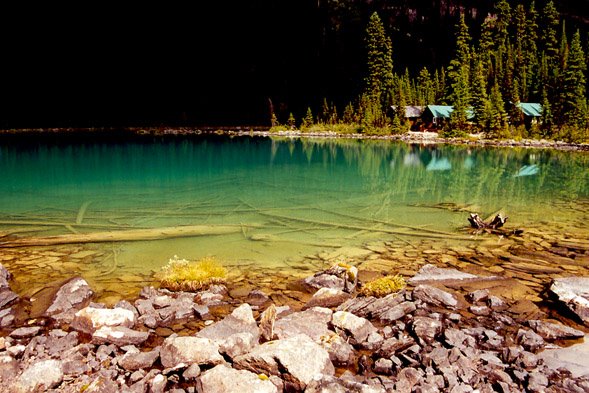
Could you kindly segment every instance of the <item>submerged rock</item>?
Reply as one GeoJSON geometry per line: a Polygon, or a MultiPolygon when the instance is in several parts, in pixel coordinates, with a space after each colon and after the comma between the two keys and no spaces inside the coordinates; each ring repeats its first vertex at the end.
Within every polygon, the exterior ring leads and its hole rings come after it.
{"type": "Polygon", "coordinates": [[[429,281],[444,281],[467,280],[471,279],[480,278],[477,276],[472,274],[461,272],[455,269],[443,268],[439,268],[431,264],[423,265],[416,275],[409,279],[408,282],[413,285],[429,281]]]}
{"type": "Polygon", "coordinates": [[[558,299],[562,302],[583,321],[584,324],[589,326],[589,277],[571,277],[567,278],[560,278],[554,279],[550,287],[550,291],[556,295],[558,299]]]}
{"type": "Polygon", "coordinates": [[[213,368],[203,373],[198,380],[197,386],[201,392],[216,393],[277,393],[279,389],[267,378],[263,378],[247,370],[236,370],[224,365],[218,365],[213,368]]]}

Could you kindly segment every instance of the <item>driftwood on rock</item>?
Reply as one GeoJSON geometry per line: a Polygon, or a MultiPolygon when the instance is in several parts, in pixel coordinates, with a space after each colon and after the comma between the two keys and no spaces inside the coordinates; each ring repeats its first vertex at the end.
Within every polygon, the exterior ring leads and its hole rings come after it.
{"type": "Polygon", "coordinates": [[[485,222],[480,218],[478,214],[474,213],[470,213],[468,220],[470,223],[472,228],[477,229],[483,230],[488,229],[498,229],[502,227],[505,223],[509,217],[504,217],[500,214],[498,214],[489,222],[485,222]]]}
{"type": "Polygon", "coordinates": [[[21,238],[0,242],[0,248],[24,247],[29,246],[47,246],[63,244],[88,243],[109,242],[133,241],[156,240],[174,238],[199,236],[218,235],[241,232],[242,225],[195,225],[191,226],[180,226],[170,227],[126,230],[86,233],[75,233],[62,235],[39,237],[21,238]]]}

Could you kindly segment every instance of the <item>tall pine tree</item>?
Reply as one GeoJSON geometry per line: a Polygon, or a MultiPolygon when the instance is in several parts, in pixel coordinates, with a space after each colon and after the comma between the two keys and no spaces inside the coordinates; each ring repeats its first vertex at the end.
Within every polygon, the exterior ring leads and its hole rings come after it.
{"type": "Polygon", "coordinates": [[[368,73],[366,80],[366,93],[382,105],[382,110],[390,104],[390,93],[392,86],[393,76],[392,45],[390,37],[386,33],[382,22],[376,11],[371,17],[366,32],[367,61],[368,73]]]}
{"type": "Polygon", "coordinates": [[[470,38],[463,14],[461,14],[456,29],[456,50],[454,58],[452,59],[448,68],[449,89],[448,101],[454,108],[450,118],[450,126],[455,129],[461,131],[466,129],[467,123],[467,111],[469,107],[470,99],[470,63],[471,59],[470,38]]]}

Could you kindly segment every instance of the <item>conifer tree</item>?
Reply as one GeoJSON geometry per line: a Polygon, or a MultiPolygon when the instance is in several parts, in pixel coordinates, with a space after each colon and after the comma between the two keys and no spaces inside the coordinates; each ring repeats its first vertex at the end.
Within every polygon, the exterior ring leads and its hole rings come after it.
{"type": "Polygon", "coordinates": [[[302,121],[301,127],[302,129],[306,129],[310,127],[314,124],[314,120],[312,112],[310,107],[308,107],[306,113],[306,114],[302,121]]]}
{"type": "Polygon", "coordinates": [[[511,23],[512,15],[512,11],[510,6],[507,0],[499,0],[496,4],[494,8],[497,20],[496,21],[496,38],[499,45],[506,45],[509,35],[509,28],[511,23]]]}
{"type": "Polygon", "coordinates": [[[416,104],[421,106],[426,105],[435,104],[435,94],[434,83],[427,68],[423,67],[418,76],[417,83],[417,88],[418,92],[416,102],[416,104]]]}
{"type": "Polygon", "coordinates": [[[354,107],[352,103],[348,103],[348,104],[344,109],[342,120],[344,124],[352,124],[357,123],[356,115],[355,112],[354,107]]]}
{"type": "Polygon", "coordinates": [[[287,125],[290,127],[288,128],[295,129],[296,127],[296,120],[292,112],[291,111],[287,120],[287,125]]]}
{"type": "Polygon", "coordinates": [[[470,65],[471,53],[469,44],[470,38],[463,14],[461,14],[458,24],[456,26],[456,36],[457,40],[455,57],[452,59],[448,68],[448,77],[450,90],[448,96],[448,101],[454,108],[450,118],[450,125],[459,130],[465,130],[467,121],[467,110],[469,106],[470,98],[470,65]]]}
{"type": "Polygon", "coordinates": [[[507,114],[502,96],[497,81],[493,86],[490,93],[491,111],[490,127],[494,133],[495,136],[500,138],[508,136],[507,123],[507,114]]]}
{"type": "MultiPolygon", "coordinates": [[[[527,96],[528,86],[528,68],[525,57],[525,47],[527,44],[526,34],[527,36],[527,25],[526,12],[524,6],[521,4],[517,4],[515,11],[515,45],[513,49],[513,74],[515,78],[517,78],[518,89],[517,93],[518,97],[527,96]]],[[[514,93],[512,90],[512,97],[514,93]]]]}
{"type": "Polygon", "coordinates": [[[324,96],[323,100],[319,117],[319,122],[323,124],[329,124],[330,114],[330,107],[326,98],[324,96]]]}
{"type": "Polygon", "coordinates": [[[527,13],[526,27],[524,36],[521,38],[523,46],[525,70],[522,71],[526,73],[526,84],[521,87],[521,98],[523,102],[535,101],[539,101],[539,93],[540,89],[539,84],[538,70],[539,68],[537,43],[538,35],[538,27],[537,23],[538,15],[536,10],[534,1],[532,1],[527,13]]]}
{"type": "Polygon", "coordinates": [[[586,96],[586,79],[585,74],[587,70],[587,65],[585,61],[585,56],[581,44],[580,33],[578,29],[573,36],[567,58],[566,66],[562,78],[561,99],[563,117],[564,123],[574,127],[581,128],[585,128],[586,96]]]}
{"type": "Polygon", "coordinates": [[[472,103],[476,126],[482,131],[486,131],[489,123],[490,109],[490,103],[488,98],[487,89],[486,77],[484,74],[484,69],[483,62],[479,59],[475,62],[472,89],[472,103]]]}
{"type": "Polygon", "coordinates": [[[546,4],[542,11],[541,49],[545,52],[549,62],[554,61],[558,58],[558,48],[557,31],[559,24],[559,14],[554,5],[553,1],[549,0],[546,4]]]}
{"type": "Polygon", "coordinates": [[[390,37],[386,34],[381,19],[375,11],[371,17],[366,32],[367,61],[368,71],[368,75],[366,81],[366,92],[376,101],[381,103],[382,108],[390,106],[390,91],[392,87],[393,73],[392,50],[392,45],[390,37]]]}

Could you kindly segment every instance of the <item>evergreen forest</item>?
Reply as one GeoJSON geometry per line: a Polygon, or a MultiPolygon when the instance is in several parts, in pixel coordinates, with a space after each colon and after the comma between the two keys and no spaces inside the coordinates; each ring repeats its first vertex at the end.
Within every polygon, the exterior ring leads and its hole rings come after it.
{"type": "Polygon", "coordinates": [[[506,0],[496,0],[481,25],[470,25],[466,22],[464,10],[458,13],[453,33],[453,46],[448,64],[435,68],[427,64],[401,69],[393,63],[395,46],[387,26],[376,11],[369,17],[364,34],[365,66],[362,92],[341,109],[326,97],[318,108],[309,107],[300,115],[300,122],[292,112],[286,119],[281,119],[271,110],[272,129],[331,130],[339,132],[396,133],[407,131],[411,126],[402,109],[408,106],[447,105],[454,109],[439,130],[446,137],[463,136],[467,133],[483,133],[490,138],[545,138],[581,142],[589,140],[589,115],[587,91],[588,35],[577,28],[570,30],[552,0],[537,8],[535,2],[513,5],[506,0]],[[519,103],[535,103],[541,105],[541,116],[527,122],[519,103]]]}

